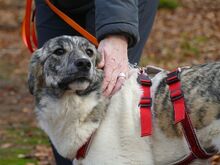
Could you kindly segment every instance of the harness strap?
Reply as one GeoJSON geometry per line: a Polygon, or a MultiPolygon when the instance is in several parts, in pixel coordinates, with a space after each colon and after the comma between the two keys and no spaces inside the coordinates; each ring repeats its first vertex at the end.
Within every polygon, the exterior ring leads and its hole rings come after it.
{"type": "Polygon", "coordinates": [[[139,103],[140,110],[140,114],[141,130],[141,137],[146,136],[148,136],[152,134],[152,117],[151,110],[152,100],[150,92],[150,88],[152,84],[150,79],[144,71],[141,71],[141,72],[138,77],[138,82],[140,82],[143,92],[141,99],[139,103]]]}
{"type": "Polygon", "coordinates": [[[179,70],[175,70],[177,71],[172,72],[167,75],[167,77],[166,81],[169,86],[170,93],[170,97],[173,104],[174,114],[174,122],[175,124],[181,121],[185,118],[185,105],[184,100],[183,93],[181,89],[181,85],[179,77],[179,70]]]}
{"type": "Polygon", "coordinates": [[[194,159],[196,159],[195,155],[191,152],[188,156],[185,156],[181,159],[171,164],[172,165],[187,165],[191,163],[194,159]]]}
{"type": "Polygon", "coordinates": [[[180,72],[180,69],[177,70],[168,74],[167,79],[167,83],[169,86],[171,101],[173,105],[175,116],[175,123],[180,122],[182,126],[184,135],[187,141],[189,148],[191,152],[188,156],[173,164],[176,165],[184,165],[188,164],[195,159],[199,158],[200,159],[207,159],[217,153],[217,151],[212,153],[207,153],[200,145],[199,141],[197,137],[190,118],[186,110],[186,107],[183,92],[181,89],[181,84],[179,76],[180,72]]]}
{"type": "Polygon", "coordinates": [[[90,138],[88,140],[84,145],[81,145],[83,146],[79,148],[76,155],[76,159],[86,158],[85,157],[91,143],[92,139],[92,138],[94,135],[93,133],[90,138]]]}

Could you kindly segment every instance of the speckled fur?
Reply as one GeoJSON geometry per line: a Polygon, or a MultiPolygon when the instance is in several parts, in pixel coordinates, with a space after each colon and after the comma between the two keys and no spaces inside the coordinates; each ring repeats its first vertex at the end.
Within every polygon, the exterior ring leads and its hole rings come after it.
{"type": "Polygon", "coordinates": [[[30,62],[30,65],[28,81],[30,91],[35,97],[35,110],[39,124],[44,131],[46,132],[56,149],[63,156],[72,159],[74,158],[79,147],[83,145],[94,131],[97,129],[105,115],[108,102],[108,100],[101,95],[102,70],[100,70],[95,67],[100,58],[100,55],[93,45],[89,43],[86,39],[79,37],[62,36],[50,40],[40,49],[39,49],[34,53],[30,62]],[[85,72],[77,68],[75,62],[77,59],[87,59],[92,67],[85,72]],[[90,51],[89,57],[86,52],[86,48],[90,51]],[[58,49],[62,49],[60,53],[56,53],[58,49]],[[66,83],[60,87],[60,86],[64,82],[66,83]]]}
{"type": "MultiPolygon", "coordinates": [[[[220,116],[219,118],[220,110],[220,62],[215,62],[183,69],[180,75],[181,82],[182,88],[186,102],[187,110],[188,110],[194,127],[197,131],[198,138],[202,146],[206,151],[211,152],[217,149],[220,150],[220,116]]],[[[168,87],[165,82],[165,78],[163,78],[156,91],[154,103],[155,125],[157,130],[166,137],[166,140],[173,140],[182,139],[184,140],[180,124],[174,125],[173,122],[173,110],[170,99],[169,94],[168,87]]],[[[167,152],[173,148],[162,149],[167,152]]],[[[154,150],[157,146],[153,145],[154,150]]],[[[167,143],[167,147],[172,145],[168,144],[167,143]]],[[[158,136],[155,133],[154,137],[158,136]]],[[[159,139],[163,142],[165,140],[159,139]]],[[[202,161],[201,164],[205,164],[202,161]]],[[[166,162],[169,163],[169,161],[166,162]]]]}
{"type": "MultiPolygon", "coordinates": [[[[183,69],[180,76],[182,88],[186,102],[187,107],[189,111],[194,127],[198,130],[207,126],[212,122],[219,119],[220,109],[220,63],[211,63],[192,67],[187,69],[183,69]]],[[[173,123],[173,111],[169,95],[168,87],[165,82],[165,79],[163,79],[160,84],[156,93],[155,102],[155,111],[157,119],[161,129],[169,136],[178,136],[180,131],[177,130],[176,127],[167,127],[173,123]],[[169,131],[166,129],[170,129],[169,131]]]]}

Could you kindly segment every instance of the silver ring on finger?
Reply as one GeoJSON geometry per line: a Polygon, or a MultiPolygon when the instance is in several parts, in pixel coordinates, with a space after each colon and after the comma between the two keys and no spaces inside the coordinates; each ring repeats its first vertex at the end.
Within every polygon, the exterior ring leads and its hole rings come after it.
{"type": "Polygon", "coordinates": [[[120,72],[117,78],[123,77],[122,78],[126,79],[126,74],[124,72],[120,72]]]}

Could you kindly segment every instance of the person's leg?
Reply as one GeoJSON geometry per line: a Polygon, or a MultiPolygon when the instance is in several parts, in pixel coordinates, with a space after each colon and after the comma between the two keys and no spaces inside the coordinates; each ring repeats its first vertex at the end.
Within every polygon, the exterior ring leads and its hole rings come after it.
{"type": "Polygon", "coordinates": [[[73,164],[71,160],[65,158],[60,155],[59,154],[51,142],[51,145],[53,152],[56,164],[57,165],[72,165],[73,164]]]}
{"type": "Polygon", "coordinates": [[[142,52],[148,37],[152,27],[154,19],[157,9],[158,4],[158,0],[139,0],[139,30],[140,40],[136,46],[130,49],[129,49],[128,53],[129,61],[131,64],[138,64],[140,60],[141,54],[142,52]]]}
{"type": "MultiPolygon", "coordinates": [[[[36,26],[38,42],[38,46],[39,48],[42,47],[45,42],[52,38],[63,35],[80,35],[79,33],[75,31],[75,30],[62,20],[46,5],[44,0],[35,0],[36,8],[36,26]]],[[[68,15],[72,18],[78,23],[82,26],[85,26],[85,14],[73,14],[75,15],[68,15]]],[[[68,12],[68,14],[72,13],[70,12],[68,12]]]]}

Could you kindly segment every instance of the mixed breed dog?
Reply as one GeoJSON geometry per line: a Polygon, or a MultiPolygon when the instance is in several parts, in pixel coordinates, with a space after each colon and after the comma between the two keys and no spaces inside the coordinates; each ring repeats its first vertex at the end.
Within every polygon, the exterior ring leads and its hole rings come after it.
{"type": "MultiPolygon", "coordinates": [[[[100,61],[100,55],[94,46],[82,37],[61,36],[50,40],[40,49],[36,50],[31,59],[29,69],[29,77],[28,81],[30,92],[35,96],[35,109],[37,118],[40,126],[46,133],[57,150],[62,156],[73,160],[73,164],[94,165],[128,164],[135,165],[166,165],[171,164],[183,158],[191,152],[184,135],[180,124],[173,124],[173,108],[170,100],[169,89],[165,81],[168,71],[153,67],[146,67],[146,72],[151,78],[152,84],[151,89],[152,101],[153,131],[152,136],[140,137],[140,121],[139,102],[143,92],[141,87],[137,80],[139,69],[131,67],[128,78],[120,90],[110,98],[106,98],[102,95],[101,88],[103,77],[103,71],[96,68],[96,64],[100,61]],[[84,158],[75,159],[78,151],[88,140],[92,136],[89,148],[84,158]]],[[[220,151],[220,62],[216,62],[185,68],[181,71],[180,76],[187,109],[201,147],[207,152],[220,151]]],[[[197,159],[190,164],[208,164],[208,160],[203,160],[197,159]]]]}

